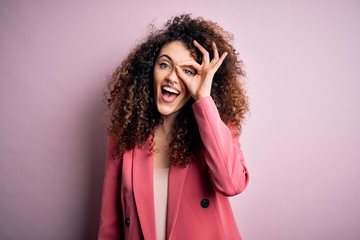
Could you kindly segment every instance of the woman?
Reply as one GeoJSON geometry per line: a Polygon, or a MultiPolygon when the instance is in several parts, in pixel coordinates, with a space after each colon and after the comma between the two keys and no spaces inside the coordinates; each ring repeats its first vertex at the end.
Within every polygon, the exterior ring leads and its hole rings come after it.
{"type": "Polygon", "coordinates": [[[163,29],[155,30],[147,36],[145,40],[134,49],[114,72],[109,83],[108,106],[111,122],[108,130],[109,136],[103,191],[99,239],[228,239],[241,239],[231,208],[228,197],[241,193],[246,188],[249,178],[239,141],[242,121],[248,109],[247,98],[240,79],[244,74],[236,52],[230,42],[232,36],[215,23],[201,18],[193,18],[189,15],[181,15],[168,21],[163,29]]]}

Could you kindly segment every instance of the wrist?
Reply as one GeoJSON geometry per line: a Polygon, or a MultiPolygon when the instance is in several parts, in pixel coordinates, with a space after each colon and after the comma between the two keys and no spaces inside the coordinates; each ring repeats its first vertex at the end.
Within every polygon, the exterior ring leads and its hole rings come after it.
{"type": "Polygon", "coordinates": [[[211,95],[209,94],[199,94],[194,97],[195,101],[197,101],[203,98],[208,97],[211,95]]]}
{"type": "Polygon", "coordinates": [[[193,99],[195,99],[195,101],[198,101],[208,97],[210,97],[210,93],[209,95],[200,95],[193,99]]]}

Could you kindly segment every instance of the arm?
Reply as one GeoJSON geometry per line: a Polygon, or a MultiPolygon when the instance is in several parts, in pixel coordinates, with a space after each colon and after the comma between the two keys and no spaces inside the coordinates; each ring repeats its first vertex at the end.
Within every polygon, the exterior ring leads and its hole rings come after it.
{"type": "Polygon", "coordinates": [[[122,217],[121,205],[119,199],[120,194],[119,194],[121,178],[121,166],[119,158],[115,159],[114,160],[113,156],[115,144],[112,138],[109,136],[107,143],[107,149],[105,169],[104,180],[103,184],[101,212],[100,225],[98,236],[99,240],[115,239],[119,239],[122,232],[122,228],[123,224],[119,220],[121,221],[122,217]]]}
{"type": "Polygon", "coordinates": [[[194,103],[193,108],[196,119],[199,127],[199,131],[205,148],[205,159],[209,169],[209,174],[216,189],[225,195],[230,196],[238,194],[244,190],[248,184],[249,178],[240,144],[238,135],[234,136],[229,128],[222,122],[217,109],[211,97],[209,96],[201,99],[194,103]]]}
{"type": "Polygon", "coordinates": [[[212,42],[213,56],[211,60],[209,52],[196,41],[194,41],[194,45],[199,49],[203,56],[201,64],[193,60],[181,62],[177,64],[177,73],[187,87],[192,97],[197,101],[193,106],[194,112],[199,128],[200,135],[205,147],[205,156],[206,162],[209,168],[209,174],[216,189],[224,194],[229,196],[237,194],[244,190],[248,183],[248,176],[239,141],[239,136],[233,136],[229,128],[222,122],[217,109],[210,95],[214,75],[223,62],[227,55],[225,51],[220,57],[216,44],[212,42]],[[181,69],[182,66],[190,66],[196,70],[196,74],[188,76],[181,69]]]}

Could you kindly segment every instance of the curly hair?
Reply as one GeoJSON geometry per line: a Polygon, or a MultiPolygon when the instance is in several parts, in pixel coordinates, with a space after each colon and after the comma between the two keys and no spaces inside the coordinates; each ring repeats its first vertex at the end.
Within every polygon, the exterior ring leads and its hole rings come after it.
{"type": "MultiPolygon", "coordinates": [[[[229,53],[223,63],[214,76],[211,91],[211,95],[219,111],[222,121],[234,130],[236,134],[240,134],[243,121],[248,108],[248,100],[243,85],[243,78],[245,74],[242,67],[242,61],[238,58],[238,54],[232,45],[233,35],[226,31],[215,22],[203,19],[202,17],[192,18],[190,14],[185,14],[169,19],[162,29],[157,29],[150,24],[151,30],[144,40],[134,48],[115,70],[109,78],[106,95],[107,107],[109,118],[108,134],[116,140],[116,154],[121,154],[136,147],[141,147],[149,136],[154,136],[155,128],[162,124],[163,120],[156,107],[153,89],[153,72],[156,59],[162,47],[166,44],[173,41],[181,41],[192,53],[199,64],[202,60],[202,54],[193,44],[194,39],[209,52],[211,59],[213,54],[211,43],[215,42],[220,55],[225,52],[229,53]]],[[[200,150],[203,144],[201,140],[192,108],[194,100],[190,99],[182,108],[176,118],[172,133],[172,141],[170,145],[170,165],[187,165],[200,150]]],[[[154,141],[152,137],[150,145],[153,152],[154,141]]]]}

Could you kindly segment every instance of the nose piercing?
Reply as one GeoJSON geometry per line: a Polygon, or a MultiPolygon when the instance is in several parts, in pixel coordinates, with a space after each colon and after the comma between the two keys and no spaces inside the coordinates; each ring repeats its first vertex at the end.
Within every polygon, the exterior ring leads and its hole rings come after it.
{"type": "Polygon", "coordinates": [[[168,84],[169,86],[173,86],[174,84],[172,81],[168,80],[168,84]]]}

